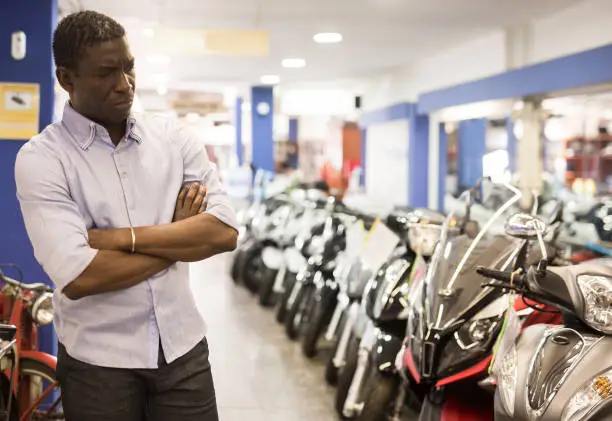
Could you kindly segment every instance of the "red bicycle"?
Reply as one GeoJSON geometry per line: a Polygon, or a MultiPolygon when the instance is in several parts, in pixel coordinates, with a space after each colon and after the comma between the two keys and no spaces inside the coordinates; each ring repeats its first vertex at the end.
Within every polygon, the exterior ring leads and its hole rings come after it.
{"type": "Polygon", "coordinates": [[[61,403],[61,394],[56,377],[56,357],[38,350],[38,330],[39,326],[52,324],[53,320],[53,288],[43,283],[27,284],[6,276],[0,270],[0,280],[4,284],[0,292],[0,323],[14,327],[14,338],[8,342],[9,332],[3,337],[0,333],[0,350],[3,344],[11,343],[11,349],[0,360],[0,366],[4,374],[0,379],[0,390],[3,397],[5,420],[13,421],[64,420],[61,403]]]}

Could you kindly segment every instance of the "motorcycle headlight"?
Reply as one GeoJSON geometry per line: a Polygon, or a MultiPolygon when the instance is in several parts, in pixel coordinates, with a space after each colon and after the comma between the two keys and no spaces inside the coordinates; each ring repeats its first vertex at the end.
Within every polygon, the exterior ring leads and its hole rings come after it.
{"type": "Polygon", "coordinates": [[[612,334],[612,279],[604,276],[580,275],[577,279],[578,286],[584,298],[585,308],[583,317],[585,322],[591,327],[606,334],[612,334]]]}
{"type": "Polygon", "coordinates": [[[588,382],[573,396],[564,409],[561,417],[562,421],[580,421],[585,420],[588,415],[591,414],[612,397],[612,370],[609,370],[597,376],[588,382]]]}
{"type": "Polygon", "coordinates": [[[53,297],[52,293],[48,292],[44,292],[37,296],[32,300],[30,309],[31,315],[33,319],[37,324],[41,325],[45,325],[49,324],[53,322],[54,315],[54,311],[52,297],[53,297]]]}
{"type": "Polygon", "coordinates": [[[502,360],[497,375],[497,382],[500,398],[506,412],[510,417],[514,417],[515,393],[517,377],[517,354],[516,347],[512,346],[505,355],[502,356],[502,360]]]}

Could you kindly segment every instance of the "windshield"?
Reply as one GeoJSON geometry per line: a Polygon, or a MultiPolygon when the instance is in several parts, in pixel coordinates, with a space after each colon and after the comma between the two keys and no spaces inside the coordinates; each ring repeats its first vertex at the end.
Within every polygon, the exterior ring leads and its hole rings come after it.
{"type": "Polygon", "coordinates": [[[486,291],[480,285],[483,279],[477,275],[474,268],[480,265],[488,267],[504,268],[509,266],[519,250],[520,240],[504,235],[504,225],[508,217],[517,212],[521,194],[518,189],[508,184],[493,183],[486,181],[461,195],[456,201],[443,226],[440,240],[436,247],[425,281],[425,313],[427,325],[436,329],[443,329],[451,325],[457,317],[486,291]]]}

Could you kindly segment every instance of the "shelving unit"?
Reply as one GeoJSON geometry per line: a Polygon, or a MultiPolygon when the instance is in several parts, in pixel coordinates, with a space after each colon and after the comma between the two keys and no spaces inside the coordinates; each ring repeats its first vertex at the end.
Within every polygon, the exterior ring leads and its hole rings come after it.
{"type": "Polygon", "coordinates": [[[588,138],[581,136],[565,139],[564,146],[566,166],[566,172],[565,179],[567,184],[570,185],[577,179],[593,179],[597,185],[599,193],[608,193],[612,192],[612,134],[603,133],[594,138],[588,138]]]}

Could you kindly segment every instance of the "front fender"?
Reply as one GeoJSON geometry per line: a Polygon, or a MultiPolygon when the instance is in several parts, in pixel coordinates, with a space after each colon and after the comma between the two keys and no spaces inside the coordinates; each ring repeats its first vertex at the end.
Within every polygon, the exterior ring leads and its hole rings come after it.
{"type": "Polygon", "coordinates": [[[396,368],[395,361],[398,354],[402,348],[402,338],[397,337],[384,332],[385,331],[378,330],[377,337],[371,352],[371,357],[374,367],[381,373],[396,373],[396,368]]]}
{"type": "Polygon", "coordinates": [[[20,360],[28,359],[40,362],[55,371],[57,367],[57,358],[50,354],[44,353],[39,351],[27,350],[23,350],[20,354],[20,360]]]}

